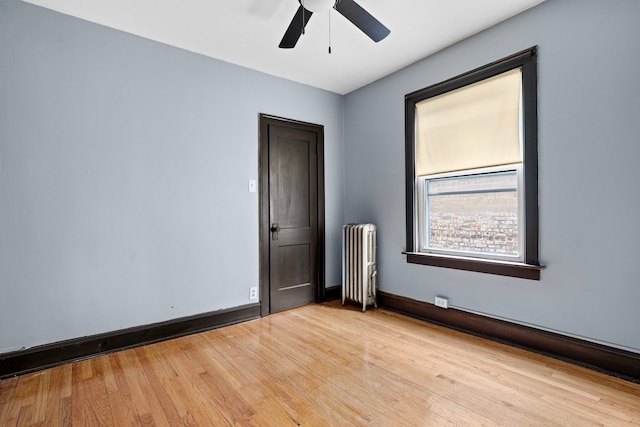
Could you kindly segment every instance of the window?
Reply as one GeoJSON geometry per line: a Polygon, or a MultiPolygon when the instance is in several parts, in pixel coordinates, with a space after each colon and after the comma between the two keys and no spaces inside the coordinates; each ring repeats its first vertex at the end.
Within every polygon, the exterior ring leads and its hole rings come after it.
{"type": "Polygon", "coordinates": [[[424,222],[419,225],[420,234],[419,239],[421,252],[474,256],[491,259],[503,259],[513,261],[521,261],[521,244],[520,213],[518,195],[518,170],[509,170],[448,177],[432,178],[420,177],[425,189],[419,193],[420,206],[424,210],[418,215],[419,220],[424,222]]]}
{"type": "Polygon", "coordinates": [[[405,96],[406,118],[407,262],[512,276],[539,280],[541,268],[538,261],[537,162],[537,103],[536,48],[532,48],[470,72],[405,96]]]}

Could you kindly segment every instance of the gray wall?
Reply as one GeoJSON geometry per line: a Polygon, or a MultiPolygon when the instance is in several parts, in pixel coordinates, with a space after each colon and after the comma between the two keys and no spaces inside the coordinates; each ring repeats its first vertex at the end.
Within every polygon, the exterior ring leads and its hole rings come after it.
{"type": "Polygon", "coordinates": [[[381,290],[432,303],[435,295],[446,295],[455,307],[640,352],[640,263],[638,259],[640,241],[640,195],[637,163],[640,158],[640,85],[638,81],[640,37],[640,3],[636,0],[549,0],[543,4],[396,73],[346,96],[346,221],[374,221],[379,227],[379,282],[381,290]],[[540,282],[409,264],[401,253],[405,246],[403,95],[475,68],[534,45],[539,45],[539,172],[540,242],[541,260],[547,267],[540,282]]]}
{"type": "Polygon", "coordinates": [[[41,344],[250,303],[249,287],[258,285],[258,194],[247,192],[247,180],[258,178],[258,116],[261,112],[325,125],[327,255],[326,274],[328,286],[340,284],[340,231],[343,220],[344,159],[343,134],[344,97],[169,47],[14,0],[0,0],[0,353],[41,344]]]}

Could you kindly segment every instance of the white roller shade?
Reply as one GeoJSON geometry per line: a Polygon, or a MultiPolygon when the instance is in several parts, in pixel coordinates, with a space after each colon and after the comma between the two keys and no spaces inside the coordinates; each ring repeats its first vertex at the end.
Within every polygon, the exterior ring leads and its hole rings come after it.
{"type": "Polygon", "coordinates": [[[427,99],[416,104],[416,172],[417,176],[522,162],[520,137],[521,69],[518,68],[439,96],[427,99]]]}

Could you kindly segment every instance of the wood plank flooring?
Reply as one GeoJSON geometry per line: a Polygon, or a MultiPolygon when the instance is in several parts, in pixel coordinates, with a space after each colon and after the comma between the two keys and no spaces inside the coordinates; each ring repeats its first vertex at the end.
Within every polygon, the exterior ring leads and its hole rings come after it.
{"type": "Polygon", "coordinates": [[[461,425],[540,426],[640,426],[640,384],[635,384],[546,357],[411,319],[382,309],[361,311],[356,307],[342,307],[336,302],[312,305],[225,328],[124,351],[0,381],[0,426],[130,426],[147,425],[170,426],[419,426],[461,425]]]}

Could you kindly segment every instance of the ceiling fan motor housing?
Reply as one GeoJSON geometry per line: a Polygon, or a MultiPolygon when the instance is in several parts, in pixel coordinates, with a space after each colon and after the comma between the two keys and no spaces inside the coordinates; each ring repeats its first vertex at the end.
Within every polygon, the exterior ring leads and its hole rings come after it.
{"type": "Polygon", "coordinates": [[[335,4],[335,0],[298,0],[304,7],[306,9],[314,13],[329,11],[335,4]]]}

